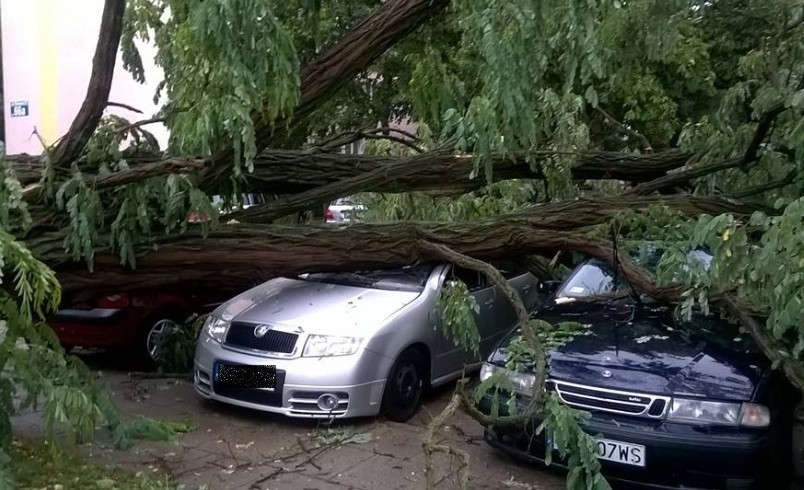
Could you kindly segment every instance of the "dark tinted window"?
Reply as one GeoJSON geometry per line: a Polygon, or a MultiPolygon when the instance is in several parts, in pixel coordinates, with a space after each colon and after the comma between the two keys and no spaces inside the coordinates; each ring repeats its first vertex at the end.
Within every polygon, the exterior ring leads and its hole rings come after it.
{"type": "Polygon", "coordinates": [[[452,277],[463,282],[470,291],[474,290],[481,289],[487,286],[486,276],[477,271],[455,266],[452,270],[452,277]]]}
{"type": "Polygon", "coordinates": [[[495,261],[490,263],[501,272],[500,273],[507,279],[510,279],[524,274],[528,272],[525,267],[513,261],[495,261]]]}
{"type": "Polygon", "coordinates": [[[395,269],[365,271],[322,273],[314,273],[300,276],[305,280],[333,284],[337,284],[377,289],[418,292],[422,291],[433,269],[433,265],[419,265],[395,269]]]}

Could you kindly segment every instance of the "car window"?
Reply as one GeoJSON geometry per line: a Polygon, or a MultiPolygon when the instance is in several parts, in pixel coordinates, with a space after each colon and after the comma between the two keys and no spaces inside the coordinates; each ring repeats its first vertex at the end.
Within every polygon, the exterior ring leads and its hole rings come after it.
{"type": "Polygon", "coordinates": [[[615,292],[614,276],[612,270],[600,263],[592,262],[585,262],[577,268],[565,282],[555,296],[558,298],[581,298],[602,295],[611,294],[615,292]]]}
{"type": "Polygon", "coordinates": [[[520,265],[515,262],[501,261],[490,262],[491,264],[500,271],[504,278],[509,279],[520,276],[528,272],[524,267],[520,265]]]}
{"type": "Polygon", "coordinates": [[[474,270],[456,266],[452,270],[452,274],[453,278],[460,280],[464,283],[469,291],[479,290],[485,288],[488,284],[485,275],[475,270],[474,270]]]}
{"type": "Polygon", "coordinates": [[[300,279],[331,284],[336,284],[376,289],[415,292],[422,292],[434,266],[430,264],[393,269],[347,272],[313,273],[299,276],[300,279]]]}

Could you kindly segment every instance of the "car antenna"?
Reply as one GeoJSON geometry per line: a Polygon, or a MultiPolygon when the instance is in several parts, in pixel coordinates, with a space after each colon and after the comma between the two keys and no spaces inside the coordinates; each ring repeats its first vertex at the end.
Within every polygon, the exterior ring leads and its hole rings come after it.
{"type": "MultiPolygon", "coordinates": [[[[613,253],[614,273],[613,283],[614,281],[615,294],[618,289],[620,278],[620,267],[621,267],[619,254],[618,239],[618,232],[615,228],[615,224],[612,222],[610,227],[613,253]]],[[[630,283],[628,285],[632,298],[633,296],[638,304],[642,304],[638,294],[636,294],[630,283]]]]}
{"type": "Polygon", "coordinates": [[[617,239],[617,234],[615,230],[615,226],[613,222],[610,227],[611,236],[612,242],[614,273],[613,284],[614,282],[615,294],[617,290],[619,285],[619,272],[620,266],[618,246],[617,239]]]}

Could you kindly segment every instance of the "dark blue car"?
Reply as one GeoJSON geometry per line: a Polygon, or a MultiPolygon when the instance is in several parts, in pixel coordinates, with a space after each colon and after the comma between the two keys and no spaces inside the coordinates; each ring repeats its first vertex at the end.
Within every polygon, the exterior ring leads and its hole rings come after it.
{"type": "MultiPolygon", "coordinates": [[[[626,293],[627,285],[621,285],[607,265],[595,260],[583,261],[534,315],[553,324],[572,320],[584,326],[579,335],[548,353],[548,386],[565,404],[592,413],[585,430],[598,439],[598,451],[604,474],[615,487],[635,485],[652,488],[778,488],[790,473],[791,421],[796,398],[795,391],[758,350],[749,335],[736,326],[712,315],[697,313],[686,320],[677,315],[672,307],[650,303],[626,293]]],[[[549,446],[544,434],[532,434],[539,421],[537,416],[527,428],[486,427],[485,438],[490,445],[518,458],[543,463],[549,446]]],[[[519,335],[516,330],[503,339],[481,370],[481,380],[503,369],[516,387],[515,395],[524,407],[533,383],[533,375],[505,371],[509,344],[519,335]]],[[[489,411],[491,396],[485,397],[480,407],[489,411]]],[[[563,467],[556,452],[552,466],[563,467]]],[[[499,408],[502,414],[507,412],[505,400],[499,408]]]]}

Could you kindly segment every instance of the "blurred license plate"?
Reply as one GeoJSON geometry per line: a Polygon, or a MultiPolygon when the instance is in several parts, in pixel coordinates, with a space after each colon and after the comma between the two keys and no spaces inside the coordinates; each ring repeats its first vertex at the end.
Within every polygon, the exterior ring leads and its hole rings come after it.
{"type": "MultiPolygon", "coordinates": [[[[599,459],[629,465],[643,467],[645,466],[645,446],[600,438],[596,440],[597,448],[597,455],[599,459]]],[[[552,440],[549,445],[555,450],[558,448],[552,440]]]]}
{"type": "Polygon", "coordinates": [[[276,365],[238,365],[218,363],[215,378],[217,384],[223,386],[245,388],[276,389],[276,365]]]}

